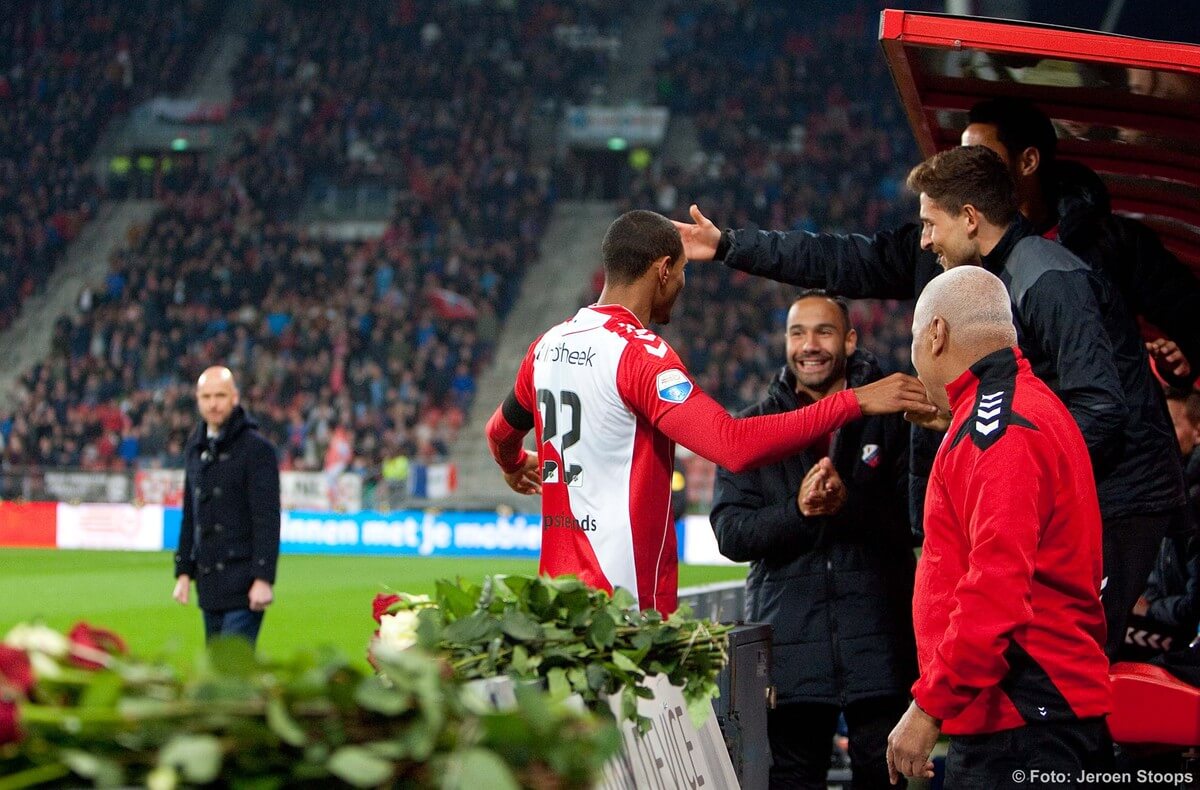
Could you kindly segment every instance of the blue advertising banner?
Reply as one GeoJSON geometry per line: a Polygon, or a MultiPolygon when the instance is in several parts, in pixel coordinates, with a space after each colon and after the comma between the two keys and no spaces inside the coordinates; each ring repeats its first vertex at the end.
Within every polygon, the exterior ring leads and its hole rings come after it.
{"type": "MultiPolygon", "coordinates": [[[[538,558],[541,537],[541,518],[534,514],[501,515],[493,511],[430,511],[411,510],[386,513],[367,511],[352,514],[294,511],[283,512],[281,531],[281,553],[362,555],[433,556],[538,558]]],[[[163,540],[165,549],[177,549],[182,512],[177,508],[164,508],[163,540]]]]}

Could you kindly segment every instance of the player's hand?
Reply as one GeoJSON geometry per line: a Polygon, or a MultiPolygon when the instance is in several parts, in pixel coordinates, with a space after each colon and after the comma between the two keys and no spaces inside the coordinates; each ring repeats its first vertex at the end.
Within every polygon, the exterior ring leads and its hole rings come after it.
{"type": "Polygon", "coordinates": [[[914,416],[925,415],[936,416],[937,408],[929,399],[923,384],[916,378],[908,374],[896,373],[878,381],[852,389],[863,414],[867,416],[905,412],[911,412],[914,416]]]}
{"type": "Polygon", "coordinates": [[[847,494],[844,483],[829,458],[825,457],[810,469],[802,482],[798,496],[798,506],[802,515],[809,517],[833,515],[842,509],[845,503],[847,494]]]}
{"type": "Polygon", "coordinates": [[[926,412],[915,412],[905,411],[904,418],[911,423],[925,429],[941,432],[947,431],[950,425],[952,417],[951,412],[938,410],[931,414],[926,412]]]}
{"type": "Polygon", "coordinates": [[[260,579],[255,579],[249,591],[249,607],[251,611],[264,611],[273,601],[273,592],[272,585],[267,581],[260,579]]]}
{"type": "Polygon", "coordinates": [[[715,256],[721,235],[721,230],[702,214],[696,204],[692,204],[688,210],[695,224],[672,221],[680,233],[683,243],[685,256],[688,260],[697,261],[711,261],[715,256]]]}
{"type": "Polygon", "coordinates": [[[923,711],[913,702],[889,736],[887,743],[886,756],[891,784],[897,784],[901,774],[908,777],[921,777],[929,779],[934,778],[934,767],[929,757],[940,733],[940,723],[923,711]]]}
{"type": "Polygon", "coordinates": [[[526,495],[541,494],[541,474],[540,465],[537,455],[529,454],[524,463],[519,469],[511,473],[504,473],[504,479],[512,490],[520,494],[526,495]]]}
{"type": "Polygon", "coordinates": [[[1162,371],[1168,371],[1173,375],[1179,377],[1187,377],[1192,373],[1189,361],[1174,341],[1164,338],[1160,338],[1146,343],[1146,349],[1151,356],[1156,368],[1162,371]]]}
{"type": "Polygon", "coordinates": [[[186,574],[181,574],[177,579],[172,595],[173,599],[179,603],[184,605],[188,604],[191,581],[190,576],[186,574]]]}

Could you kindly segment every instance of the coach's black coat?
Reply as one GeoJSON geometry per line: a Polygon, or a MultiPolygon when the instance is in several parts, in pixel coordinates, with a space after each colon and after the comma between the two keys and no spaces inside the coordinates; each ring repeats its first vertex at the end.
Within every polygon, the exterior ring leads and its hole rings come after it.
{"type": "Polygon", "coordinates": [[[218,611],[249,608],[248,593],[255,578],[274,583],[280,540],[280,488],[277,456],[273,445],[257,431],[257,425],[239,405],[232,413],[219,435],[209,440],[205,423],[201,422],[185,447],[185,482],[179,548],[175,558],[175,575],[187,574],[195,580],[201,608],[218,611]]]}
{"type": "MultiPolygon", "coordinates": [[[[866,417],[842,428],[834,437],[829,454],[848,491],[844,509],[830,517],[805,518],[799,511],[796,498],[802,479],[821,457],[811,449],[776,464],[739,474],[718,469],[711,520],[722,554],[734,560],[752,562],[747,581],[746,617],[753,622],[770,622],[774,628],[772,678],[780,703],[816,702],[841,705],[884,695],[906,695],[917,674],[911,612],[915,562],[907,514],[908,427],[900,415],[866,417]]],[[[745,416],[786,412],[811,403],[807,396],[796,396],[794,375],[785,367],[762,402],[744,412],[745,416]]],[[[847,360],[848,387],[860,386],[881,377],[879,369],[870,353],[860,349],[847,360]]]]}

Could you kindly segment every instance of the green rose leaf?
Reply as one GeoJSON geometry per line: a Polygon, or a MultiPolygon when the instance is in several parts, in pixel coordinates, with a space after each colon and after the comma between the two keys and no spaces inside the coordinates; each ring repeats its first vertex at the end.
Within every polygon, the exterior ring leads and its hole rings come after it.
{"type": "Polygon", "coordinates": [[[266,718],[269,728],[284,742],[292,746],[299,747],[304,746],[307,741],[307,737],[304,731],[288,711],[284,702],[278,698],[272,698],[267,704],[266,718]]]}
{"type": "Polygon", "coordinates": [[[454,643],[469,644],[481,644],[493,638],[493,632],[498,630],[494,621],[486,612],[477,611],[451,623],[445,629],[443,636],[446,641],[454,643]]]}
{"type": "Polygon", "coordinates": [[[551,697],[556,700],[562,700],[567,698],[571,692],[571,686],[567,678],[567,673],[563,668],[559,667],[550,670],[547,674],[548,691],[551,697]]]}
{"type": "Polygon", "coordinates": [[[501,630],[514,640],[526,642],[537,640],[541,637],[541,629],[537,622],[527,614],[518,610],[510,610],[505,612],[501,620],[501,630]]]}
{"type": "Polygon", "coordinates": [[[632,609],[636,606],[637,602],[632,593],[627,589],[618,587],[614,592],[612,596],[612,603],[623,609],[632,609]]]}
{"type": "Polygon", "coordinates": [[[519,676],[524,676],[528,674],[530,668],[528,651],[521,645],[516,645],[513,649],[511,660],[512,670],[519,676]]]}
{"type": "Polygon", "coordinates": [[[614,644],[616,633],[616,624],[608,614],[602,611],[596,614],[588,630],[588,639],[598,650],[610,647],[614,644]]]}
{"type": "Polygon", "coordinates": [[[475,610],[478,592],[470,592],[446,580],[437,580],[436,585],[436,595],[439,606],[446,614],[448,619],[454,620],[467,615],[475,610]]]}
{"type": "Polygon", "coordinates": [[[447,776],[443,786],[447,790],[478,790],[485,787],[491,790],[519,790],[519,786],[508,767],[495,753],[481,748],[471,748],[455,754],[449,762],[447,776]]]}
{"type": "Polygon", "coordinates": [[[410,709],[412,704],[411,697],[394,687],[386,686],[381,679],[372,676],[363,679],[356,689],[354,699],[357,704],[367,710],[387,716],[396,716],[410,709]]]}
{"type": "Polygon", "coordinates": [[[181,773],[186,781],[198,784],[203,784],[214,781],[219,775],[222,763],[222,752],[220,742],[217,737],[210,735],[176,735],[164,746],[159,755],[159,764],[174,767],[181,773]]]}
{"type": "Polygon", "coordinates": [[[586,674],[588,687],[593,691],[599,692],[607,688],[611,675],[608,670],[598,663],[590,663],[586,668],[586,674]]]}
{"type": "Polygon", "coordinates": [[[612,654],[613,663],[619,670],[640,675],[641,671],[637,663],[625,654],[619,651],[614,651],[612,654]]]}
{"type": "Polygon", "coordinates": [[[61,755],[63,763],[73,772],[77,775],[91,780],[96,786],[105,787],[117,786],[123,783],[124,777],[120,765],[115,762],[83,751],[72,749],[66,749],[61,755]]]}
{"type": "Polygon", "coordinates": [[[328,770],[335,776],[353,786],[365,788],[376,787],[385,783],[394,774],[391,762],[376,756],[367,748],[356,746],[346,746],[336,750],[326,765],[328,770]]]}

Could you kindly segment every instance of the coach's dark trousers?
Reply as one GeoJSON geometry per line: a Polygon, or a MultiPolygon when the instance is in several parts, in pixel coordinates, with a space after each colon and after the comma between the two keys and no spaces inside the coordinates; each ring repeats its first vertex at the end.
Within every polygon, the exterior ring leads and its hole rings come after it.
{"type": "Polygon", "coordinates": [[[944,788],[948,790],[1027,790],[1031,787],[1053,787],[1057,790],[1079,790],[1096,786],[1079,778],[1086,772],[1098,773],[1112,770],[1113,757],[1112,746],[1103,718],[1076,721],[1037,723],[989,734],[951,737],[947,755],[944,788]]]}
{"type": "MultiPolygon", "coordinates": [[[[831,765],[832,747],[839,711],[844,713],[848,729],[853,790],[896,790],[897,786],[890,784],[886,760],[887,737],[908,708],[908,698],[892,696],[850,703],[843,709],[835,705],[802,703],[782,705],[768,713],[768,732],[772,755],[770,790],[825,790],[827,775],[831,765]]],[[[899,787],[905,787],[903,779],[899,787]]]]}
{"type": "Polygon", "coordinates": [[[232,636],[246,639],[254,647],[265,613],[261,611],[253,611],[247,608],[227,611],[217,611],[203,610],[206,641],[210,641],[219,636],[232,636]]]}

